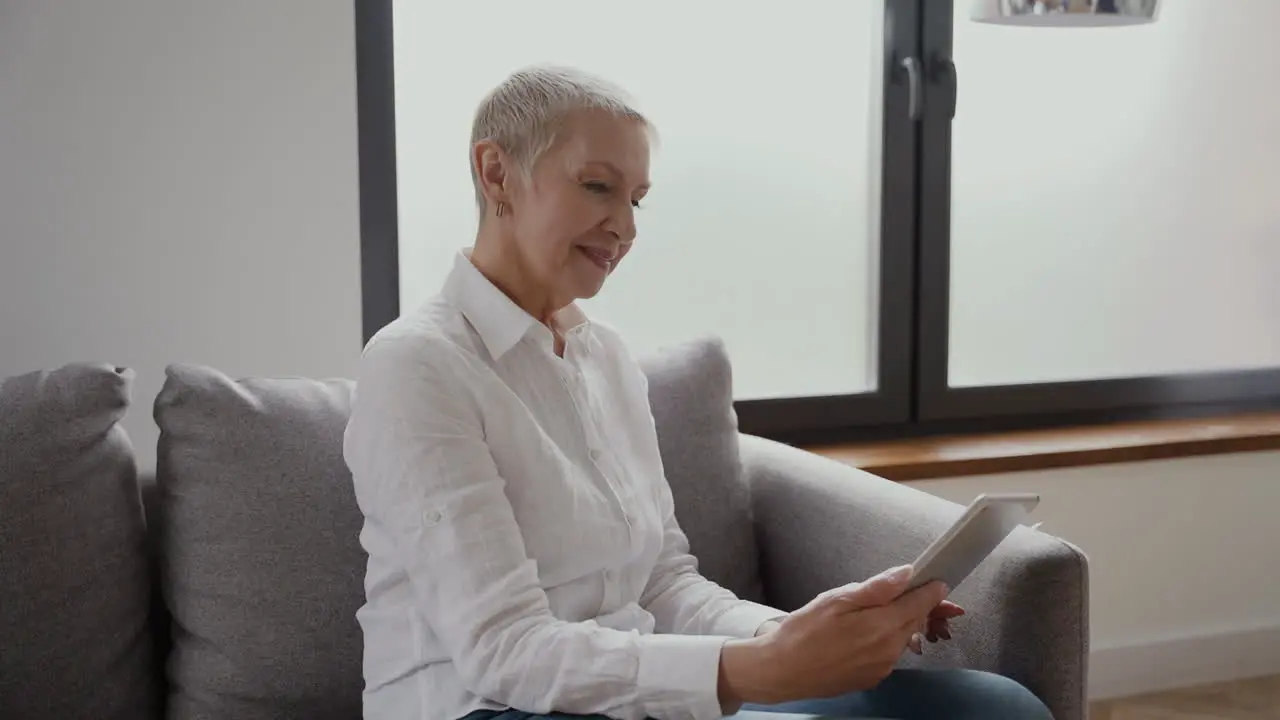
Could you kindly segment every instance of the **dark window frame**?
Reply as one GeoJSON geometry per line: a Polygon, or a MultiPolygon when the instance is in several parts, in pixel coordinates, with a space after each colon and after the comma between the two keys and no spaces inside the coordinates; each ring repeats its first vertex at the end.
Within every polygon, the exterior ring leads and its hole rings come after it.
{"type": "Polygon", "coordinates": [[[363,342],[367,343],[378,330],[400,315],[399,251],[394,60],[393,0],[354,0],[354,13],[357,97],[362,325],[363,342]]]}
{"type": "MultiPolygon", "coordinates": [[[[1181,417],[1280,407],[1280,368],[1257,370],[1035,384],[956,388],[948,387],[951,120],[958,104],[957,70],[951,61],[954,0],[884,0],[886,29],[884,51],[881,214],[877,327],[877,390],[860,394],[736,401],[735,406],[742,431],[798,444],[957,432],[975,432],[1152,417],[1181,417]],[[912,87],[903,59],[916,58],[922,77],[916,100],[923,110],[915,120],[909,117],[912,87]]],[[[363,341],[400,314],[393,29],[393,0],[354,1],[357,86],[363,341]]]]}

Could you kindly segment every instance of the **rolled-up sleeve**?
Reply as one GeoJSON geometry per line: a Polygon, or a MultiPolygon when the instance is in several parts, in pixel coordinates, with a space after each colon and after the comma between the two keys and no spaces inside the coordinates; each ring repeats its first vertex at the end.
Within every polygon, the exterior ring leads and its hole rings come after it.
{"type": "Polygon", "coordinates": [[[628,720],[646,718],[708,720],[722,716],[716,692],[721,649],[729,635],[690,637],[642,634],[559,620],[552,613],[486,441],[481,407],[467,389],[473,369],[452,343],[399,338],[373,342],[363,356],[344,448],[363,513],[388,531],[421,611],[471,692],[492,701],[531,713],[601,714],[628,720]]]}

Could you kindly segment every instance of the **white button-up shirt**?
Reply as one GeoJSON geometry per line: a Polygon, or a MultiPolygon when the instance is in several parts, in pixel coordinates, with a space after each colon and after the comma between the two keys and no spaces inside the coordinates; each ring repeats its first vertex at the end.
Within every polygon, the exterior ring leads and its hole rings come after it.
{"type": "Polygon", "coordinates": [[[565,338],[563,358],[553,352],[553,334],[491,284],[461,253],[439,297],[390,324],[370,342],[361,360],[352,413],[345,435],[345,453],[365,521],[360,540],[369,557],[365,585],[367,601],[357,615],[364,633],[365,718],[454,720],[476,709],[511,708],[536,713],[602,714],[623,719],[705,720],[721,716],[717,684],[720,649],[728,638],[749,637],[780,611],[743,600],[699,575],[677,522],[648,403],[646,379],[617,334],[569,306],[554,319],[565,338]]]}

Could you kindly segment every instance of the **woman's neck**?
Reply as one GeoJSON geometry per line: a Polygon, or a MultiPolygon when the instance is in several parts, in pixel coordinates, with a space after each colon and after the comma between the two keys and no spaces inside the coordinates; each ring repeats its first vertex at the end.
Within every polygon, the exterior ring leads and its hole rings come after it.
{"type": "Polygon", "coordinates": [[[568,303],[558,302],[553,291],[537,280],[534,273],[522,262],[521,254],[515,250],[514,243],[510,238],[498,236],[495,228],[489,227],[490,223],[484,223],[478,232],[475,244],[470,253],[470,260],[477,270],[518,306],[555,332],[552,320],[554,313],[568,303]]]}

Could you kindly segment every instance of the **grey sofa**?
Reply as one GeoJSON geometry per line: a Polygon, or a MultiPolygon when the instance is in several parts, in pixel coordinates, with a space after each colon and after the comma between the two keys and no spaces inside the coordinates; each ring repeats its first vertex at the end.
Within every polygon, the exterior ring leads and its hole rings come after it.
{"type": "MultiPolygon", "coordinates": [[[[151,410],[161,430],[156,476],[139,478],[130,442],[118,423],[130,406],[131,371],[104,365],[73,365],[9,378],[0,387],[0,716],[9,720],[196,718],[351,720],[360,717],[362,639],[354,616],[363,599],[364,555],[358,542],[361,521],[341,454],[341,437],[353,389],[350,381],[296,378],[236,380],[208,367],[173,365],[151,410]]],[[[791,610],[821,591],[910,560],[962,510],[956,505],[771,441],[738,434],[732,409],[728,361],[719,342],[705,340],[646,359],[653,409],[679,516],[704,573],[742,595],[791,610]]],[[[1026,684],[1063,720],[1084,718],[1087,643],[1086,560],[1074,547],[1040,532],[1020,528],[953,596],[970,611],[955,626],[955,641],[928,647],[925,657],[904,656],[904,666],[963,666],[1000,672],[1026,684]]]]}

